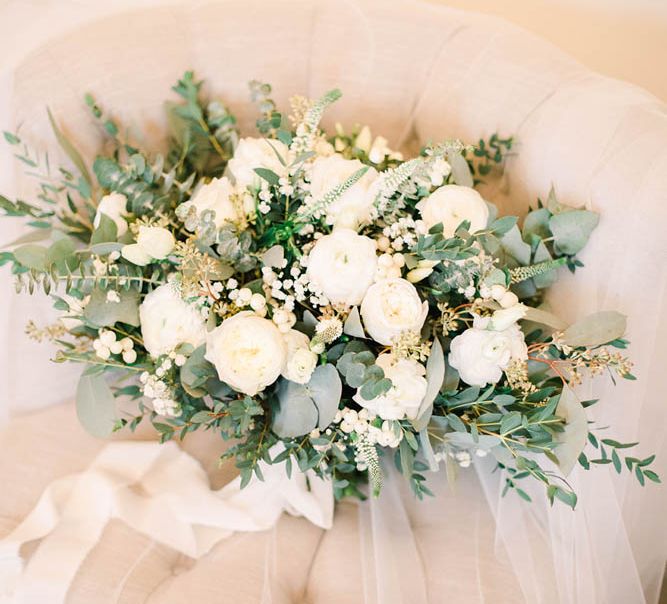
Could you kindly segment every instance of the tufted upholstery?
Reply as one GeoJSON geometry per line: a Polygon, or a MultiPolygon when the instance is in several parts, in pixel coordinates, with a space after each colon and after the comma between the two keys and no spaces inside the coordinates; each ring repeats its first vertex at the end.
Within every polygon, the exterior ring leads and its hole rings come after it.
{"type": "MultiPolygon", "coordinates": [[[[485,194],[505,210],[521,213],[554,183],[563,202],[587,205],[602,212],[602,222],[583,258],[587,266],[584,280],[565,276],[551,297],[566,319],[603,307],[618,308],[631,316],[630,327],[641,383],[621,386],[597,421],[618,425],[618,438],[642,438],[654,450],[664,446],[664,438],[651,428],[665,424],[667,413],[648,392],[659,389],[660,370],[667,362],[664,351],[654,348],[656,339],[667,334],[662,293],[665,287],[665,239],[660,228],[667,220],[667,118],[664,105],[640,89],[594,74],[543,41],[498,20],[424,4],[334,0],[232,1],[167,5],[110,16],[80,27],[31,53],[15,70],[11,110],[24,138],[38,147],[54,149],[44,109],[46,103],[86,157],[92,158],[103,145],[103,134],[93,126],[81,98],[89,90],[146,148],[163,148],[165,127],[161,106],[175,80],[188,68],[207,80],[206,94],[224,99],[239,118],[242,131],[250,134],[255,117],[247,101],[247,80],[254,78],[273,83],[276,101],[285,108],[292,93],[314,96],[338,86],[345,94],[324,119],[325,126],[363,121],[388,138],[391,146],[411,151],[428,139],[459,137],[470,142],[496,132],[518,138],[517,154],[509,160],[504,180],[487,184],[485,194]]],[[[301,519],[284,517],[273,532],[233,536],[200,561],[185,559],[114,521],[77,576],[70,594],[70,603],[259,602],[267,570],[272,574],[274,603],[357,603],[364,598],[359,509],[346,502],[338,507],[334,529],[325,533],[301,519]]],[[[507,553],[495,540],[493,518],[472,472],[436,500],[418,504],[402,493],[426,572],[429,602],[529,602],[511,571],[507,553]]],[[[79,429],[72,405],[62,405],[14,419],[0,436],[0,536],[20,521],[52,478],[83,469],[102,446],[79,429]]],[[[6,395],[16,414],[35,401],[52,403],[73,393],[75,372],[48,366],[44,353],[19,335],[26,318],[46,312],[44,303],[23,298],[3,303],[4,342],[0,357],[6,395]]],[[[640,519],[659,508],[661,495],[639,493],[619,479],[628,533],[647,600],[656,600],[662,565],[642,565],[644,547],[667,541],[664,522],[650,528],[640,519]]],[[[232,471],[216,467],[221,444],[210,435],[194,435],[183,445],[206,466],[215,487],[229,480],[232,471]]],[[[639,601],[637,592],[616,601],[600,587],[594,602],[639,601]]],[[[27,193],[31,184],[19,178],[16,190],[27,193]]],[[[560,594],[560,601],[584,602],[580,597],[560,594]]],[[[555,589],[546,601],[559,601],[555,589]]]]}

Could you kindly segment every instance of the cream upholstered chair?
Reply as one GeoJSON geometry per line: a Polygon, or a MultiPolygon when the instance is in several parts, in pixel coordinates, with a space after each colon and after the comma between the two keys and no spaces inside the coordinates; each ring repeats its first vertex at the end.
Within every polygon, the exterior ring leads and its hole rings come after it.
{"type": "MultiPolygon", "coordinates": [[[[618,438],[645,440],[647,450],[664,448],[665,405],[656,400],[666,354],[656,343],[666,334],[664,304],[666,247],[662,228],[667,217],[667,121],[664,104],[639,89],[592,73],[545,42],[501,21],[425,4],[338,0],[230,1],[206,3],[169,3],[92,20],[27,55],[14,72],[11,110],[24,138],[37,147],[55,149],[44,110],[46,104],[88,159],[103,146],[103,135],[90,121],[81,96],[90,90],[149,149],[163,148],[165,127],[161,106],[172,84],[188,68],[207,80],[205,94],[223,99],[236,112],[243,133],[253,133],[254,112],[247,102],[247,80],[271,81],[277,102],[285,108],[292,93],[314,96],[337,86],[345,95],[326,115],[324,124],[366,122],[375,133],[386,135],[392,147],[414,151],[424,141],[455,137],[471,142],[495,132],[515,136],[519,144],[502,181],[488,183],[484,194],[506,211],[522,213],[554,184],[565,203],[589,205],[602,213],[602,223],[582,257],[587,266],[576,281],[566,275],[551,296],[567,319],[605,306],[628,312],[640,383],[604,393],[611,399],[595,419],[618,426],[618,438]]],[[[343,503],[337,510],[334,528],[326,533],[300,519],[285,516],[273,532],[235,535],[198,561],[187,559],[116,522],[111,522],[78,574],[68,596],[71,603],[142,602],[259,602],[270,572],[273,602],[352,603],[372,600],[368,569],[362,563],[364,517],[353,504],[343,503]]],[[[605,558],[602,576],[616,577],[613,588],[597,583],[589,591],[570,585],[556,587],[561,561],[552,558],[536,561],[549,588],[539,597],[512,572],[513,551],[496,541],[493,516],[474,473],[463,478],[457,491],[443,491],[439,499],[419,504],[400,493],[423,564],[429,602],[622,602],[657,601],[667,536],[664,521],[648,523],[665,496],[642,492],[622,478],[612,486],[602,468],[595,488],[581,482],[581,497],[591,505],[575,515],[579,536],[570,554],[578,562],[602,547],[604,535],[621,533],[633,566],[614,573],[614,562],[605,558]],[[594,510],[598,504],[605,518],[612,498],[624,528],[603,523],[594,510]]],[[[23,298],[4,303],[2,346],[3,393],[14,417],[0,437],[0,536],[10,530],[30,509],[51,480],[85,468],[103,444],[82,433],[70,404],[21,415],[23,409],[64,399],[75,390],[75,372],[47,366],[46,355],[22,337],[23,318],[46,312],[47,304],[23,298]]],[[[192,435],[184,445],[209,471],[213,487],[226,483],[232,470],[216,468],[221,445],[213,435],[192,435]]],[[[18,178],[17,192],[27,193],[29,182],[18,178]]]]}

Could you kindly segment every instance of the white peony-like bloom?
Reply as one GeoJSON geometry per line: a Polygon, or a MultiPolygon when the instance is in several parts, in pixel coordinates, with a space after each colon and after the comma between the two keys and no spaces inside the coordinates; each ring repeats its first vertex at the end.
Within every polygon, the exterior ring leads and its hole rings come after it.
{"type": "Polygon", "coordinates": [[[240,208],[234,202],[232,197],[235,192],[235,188],[227,177],[213,179],[208,183],[201,186],[196,190],[192,198],[181,206],[186,210],[190,207],[194,207],[199,217],[205,211],[210,210],[215,212],[214,223],[217,228],[221,228],[224,224],[237,222],[242,218],[241,213],[247,210],[240,208]]]}
{"type": "Polygon", "coordinates": [[[485,201],[477,191],[472,188],[456,185],[446,185],[437,189],[427,197],[418,203],[417,207],[423,220],[429,229],[439,223],[443,223],[443,233],[445,237],[452,237],[460,223],[467,219],[470,223],[470,232],[475,232],[483,229],[487,226],[489,211],[485,201]]]}
{"type": "Polygon", "coordinates": [[[361,313],[366,331],[375,341],[385,345],[390,345],[395,337],[406,331],[420,332],[428,313],[428,303],[421,300],[417,291],[413,284],[403,278],[394,278],[379,281],[368,289],[361,305],[361,313]]]}
{"type": "Polygon", "coordinates": [[[374,279],[377,265],[376,243],[368,237],[359,235],[352,229],[340,228],[317,240],[308,257],[307,277],[328,299],[332,303],[350,306],[359,305],[374,279]]]}
{"type": "MultiPolygon", "coordinates": [[[[343,227],[355,229],[361,225],[370,222],[374,199],[374,193],[371,186],[377,177],[377,171],[370,167],[364,175],[326,208],[326,222],[337,227],[343,227]]],[[[359,160],[352,160],[344,159],[341,155],[337,154],[326,157],[319,157],[313,162],[310,174],[310,192],[314,199],[319,199],[343,182],[364,166],[359,160]]]]}
{"type": "Polygon", "coordinates": [[[127,199],[125,195],[118,193],[112,193],[102,197],[98,206],[96,214],[93,223],[94,228],[99,228],[101,220],[101,215],[103,214],[115,222],[117,229],[118,238],[123,235],[128,231],[128,225],[125,219],[127,199]]]}
{"type": "Polygon", "coordinates": [[[282,372],[282,376],[289,380],[300,384],[304,384],[308,383],[315,368],[316,368],[318,356],[310,350],[310,340],[305,334],[297,330],[292,329],[288,333],[284,335],[287,347],[287,360],[284,368],[282,372]]]}
{"type": "Polygon", "coordinates": [[[505,329],[496,331],[488,328],[489,322],[476,318],[472,328],[468,329],[453,339],[451,343],[449,358],[450,365],[457,369],[462,380],[472,386],[483,386],[496,383],[501,379],[503,372],[508,366],[512,359],[527,359],[527,347],[525,343],[523,333],[517,324],[513,323],[505,329]]]}
{"type": "Polygon", "coordinates": [[[142,337],[146,349],[153,358],[172,352],[179,344],[188,343],[196,348],[205,342],[206,335],[205,323],[199,311],[183,300],[174,285],[167,283],[158,287],[146,296],[139,309],[142,337]]]}
{"type": "Polygon", "coordinates": [[[227,172],[232,178],[237,187],[244,189],[249,186],[259,187],[261,179],[254,170],[257,168],[268,169],[279,175],[285,172],[285,167],[279,159],[278,154],[289,166],[288,155],[289,151],[287,145],[276,139],[271,139],[247,137],[240,139],[233,156],[228,163],[227,172]]]}
{"type": "Polygon", "coordinates": [[[359,391],[354,395],[353,400],[363,407],[385,420],[415,419],[427,389],[427,381],[425,377],[425,369],[423,365],[412,359],[395,359],[390,353],[380,354],[375,363],[382,368],[386,377],[392,381],[392,387],[385,394],[370,400],[364,400],[359,391]]]}
{"type": "Polygon", "coordinates": [[[244,311],[224,320],[218,327],[207,335],[206,351],[205,358],[215,365],[220,380],[236,390],[248,395],[253,396],[276,381],[284,367],[287,359],[287,346],[283,335],[272,321],[258,316],[250,311],[244,311]]]}
{"type": "Polygon", "coordinates": [[[121,251],[123,257],[135,264],[140,266],[144,266],[155,260],[160,260],[166,258],[173,250],[175,246],[175,239],[172,233],[166,228],[160,227],[140,226],[136,243],[124,246],[121,251]]]}

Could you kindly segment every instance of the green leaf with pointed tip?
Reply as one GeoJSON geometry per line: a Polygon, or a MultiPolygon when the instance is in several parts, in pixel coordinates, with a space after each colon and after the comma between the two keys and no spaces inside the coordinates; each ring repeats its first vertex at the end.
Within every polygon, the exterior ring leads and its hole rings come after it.
{"type": "Polygon", "coordinates": [[[443,384],[445,376],[445,362],[444,353],[441,345],[439,339],[435,336],[426,367],[427,390],[421,403],[415,420],[412,421],[413,426],[418,432],[424,429],[428,425],[433,409],[434,402],[443,384]]]}
{"type": "Polygon", "coordinates": [[[47,269],[47,248],[32,244],[26,244],[15,249],[13,253],[16,260],[22,265],[28,268],[43,271],[47,269]]]}
{"type": "Polygon", "coordinates": [[[92,185],[92,180],[90,174],[82,157],[78,151],[58,127],[52,114],[49,108],[47,110],[49,121],[59,144],[76,167],[80,174],[91,187],[92,185]]]}
{"type": "Polygon", "coordinates": [[[576,254],[582,250],[586,244],[592,232],[599,222],[599,214],[585,210],[573,210],[554,215],[549,222],[549,227],[553,235],[555,244],[560,251],[568,255],[572,255],[576,254]]]}
{"type": "Polygon", "coordinates": [[[626,317],[620,313],[613,311],[600,311],[584,318],[574,324],[565,330],[563,339],[566,344],[575,347],[581,346],[594,347],[605,344],[623,336],[626,330],[626,317]]]}
{"type": "Polygon", "coordinates": [[[555,415],[564,419],[566,423],[563,431],[555,433],[554,439],[561,444],[555,447],[554,452],[559,462],[559,466],[564,475],[568,475],[572,470],[585,446],[588,434],[588,422],[584,409],[571,388],[564,386],[560,396],[555,415]]]}
{"type": "Polygon", "coordinates": [[[91,374],[84,372],[79,381],[76,394],[76,407],[79,420],[83,427],[92,435],[99,438],[106,438],[111,435],[117,420],[115,399],[111,390],[101,373],[91,374]]]}
{"type": "Polygon", "coordinates": [[[272,428],[275,434],[281,438],[292,438],[305,435],[312,431],[318,425],[318,411],[312,399],[304,386],[286,379],[280,379],[275,392],[279,402],[279,410],[274,414],[272,428]]]}
{"type": "Polygon", "coordinates": [[[337,412],[342,392],[342,383],[335,367],[330,364],[318,366],[314,371],[309,382],[306,385],[306,390],[312,399],[318,411],[318,421],[317,425],[320,430],[326,429],[332,421],[337,412]]]}
{"type": "Polygon", "coordinates": [[[87,322],[96,327],[106,327],[111,326],[118,322],[134,326],[140,326],[138,308],[139,310],[140,294],[135,290],[121,290],[117,292],[120,298],[120,302],[107,302],[107,290],[96,288],[92,291],[90,300],[85,307],[83,315],[87,322]]]}
{"type": "Polygon", "coordinates": [[[101,213],[100,218],[99,226],[93,231],[91,239],[91,245],[96,245],[102,243],[117,242],[117,226],[115,222],[105,214],[101,213]]]}

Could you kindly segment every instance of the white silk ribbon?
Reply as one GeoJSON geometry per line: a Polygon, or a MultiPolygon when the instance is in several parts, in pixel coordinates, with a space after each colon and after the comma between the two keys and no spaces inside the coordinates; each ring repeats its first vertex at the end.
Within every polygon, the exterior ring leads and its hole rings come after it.
{"type": "Polygon", "coordinates": [[[327,529],[332,525],[334,500],[331,482],[320,478],[311,471],[305,474],[295,470],[289,479],[282,464],[273,466],[262,463],[263,482],[255,478],[242,490],[239,477],[218,491],[211,490],[207,476],[198,462],[172,442],[161,445],[154,442],[119,442],[109,444],[102,450],[86,471],[57,480],[49,485],[32,511],[0,544],[0,604],[58,604],[64,602],[69,588],[83,560],[98,541],[108,521],[113,518],[121,519],[134,529],[190,557],[198,558],[204,555],[219,541],[238,531],[260,531],[270,529],[284,511],[294,515],[302,515],[317,526],[327,529]],[[23,543],[42,538],[38,548],[25,564],[19,551],[23,543]]]}

